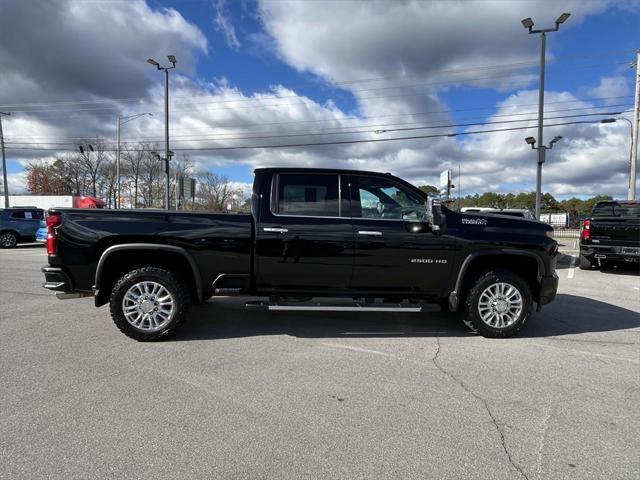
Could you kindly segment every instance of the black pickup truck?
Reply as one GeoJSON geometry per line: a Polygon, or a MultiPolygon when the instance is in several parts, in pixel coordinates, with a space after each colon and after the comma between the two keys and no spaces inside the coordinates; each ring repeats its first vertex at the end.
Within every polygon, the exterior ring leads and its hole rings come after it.
{"type": "Polygon", "coordinates": [[[583,221],[580,233],[580,268],[584,270],[590,269],[597,265],[604,267],[609,267],[616,263],[623,262],[637,264],[640,260],[640,201],[620,201],[613,200],[596,203],[589,217],[583,221]]]}
{"type": "Polygon", "coordinates": [[[449,210],[411,184],[389,174],[345,170],[281,169],[256,169],[250,214],[227,214],[168,211],[51,209],[48,215],[48,265],[44,267],[45,287],[58,292],[60,299],[94,295],[96,307],[109,303],[113,321],[124,334],[141,341],[167,339],[184,321],[190,304],[202,302],[213,296],[246,295],[269,297],[262,305],[271,310],[342,310],[419,311],[423,303],[434,303],[452,311],[461,310],[464,322],[473,330],[487,337],[507,337],[519,331],[531,316],[535,304],[538,309],[555,298],[558,282],[555,267],[557,244],[551,237],[552,228],[540,222],[517,218],[459,213],[449,210]],[[327,299],[337,297],[348,298],[348,306],[332,304],[327,299]]]}

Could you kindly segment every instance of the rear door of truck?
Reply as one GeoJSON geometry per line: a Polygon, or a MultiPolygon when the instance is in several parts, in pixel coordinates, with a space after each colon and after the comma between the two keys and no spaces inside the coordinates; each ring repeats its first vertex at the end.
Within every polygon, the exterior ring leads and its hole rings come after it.
{"type": "Polygon", "coordinates": [[[353,269],[353,232],[350,211],[349,191],[346,176],[335,173],[300,171],[287,171],[274,174],[271,180],[269,201],[260,202],[256,234],[256,286],[259,291],[320,291],[324,293],[328,290],[342,291],[349,288],[353,269]]]}

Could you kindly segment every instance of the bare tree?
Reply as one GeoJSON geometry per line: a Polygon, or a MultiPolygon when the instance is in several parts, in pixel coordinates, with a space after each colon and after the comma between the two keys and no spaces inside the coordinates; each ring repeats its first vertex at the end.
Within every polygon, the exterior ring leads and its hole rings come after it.
{"type": "Polygon", "coordinates": [[[227,177],[208,171],[197,177],[198,185],[197,195],[198,203],[197,208],[212,211],[225,211],[227,205],[234,202],[234,195],[239,198],[243,194],[240,190],[234,187],[227,177]]]}
{"type": "Polygon", "coordinates": [[[97,198],[98,183],[101,172],[101,165],[110,157],[106,150],[104,142],[100,139],[81,141],[83,147],[79,154],[79,166],[83,169],[87,176],[89,181],[89,185],[93,196],[97,198]],[[92,149],[87,147],[91,145],[92,149]]]}
{"type": "Polygon", "coordinates": [[[135,208],[139,205],[139,190],[144,168],[146,164],[145,159],[149,154],[152,149],[149,144],[141,143],[132,146],[128,144],[123,145],[122,150],[122,154],[123,165],[122,172],[124,176],[122,183],[129,193],[132,207],[135,208]]]}

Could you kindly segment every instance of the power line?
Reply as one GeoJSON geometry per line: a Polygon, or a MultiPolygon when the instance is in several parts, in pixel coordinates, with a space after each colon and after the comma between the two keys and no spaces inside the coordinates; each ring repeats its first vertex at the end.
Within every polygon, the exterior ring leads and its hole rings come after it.
{"type": "MultiPolygon", "coordinates": [[[[17,103],[0,105],[0,108],[56,106],[95,104],[115,102],[132,102],[144,100],[148,100],[147,96],[141,97],[133,97],[121,98],[84,100],[53,102],[37,102],[17,103]]],[[[322,81],[326,82],[326,79],[320,79],[314,82],[309,82],[293,84],[286,84],[278,85],[284,88],[293,88],[312,87],[325,88],[340,85],[348,85],[362,83],[369,83],[379,81],[398,80],[402,80],[421,77],[421,75],[392,76],[365,78],[331,82],[327,85],[319,83],[322,81]]],[[[529,61],[515,62],[509,63],[469,67],[462,69],[456,69],[444,70],[435,73],[436,76],[445,73],[457,74],[481,70],[495,70],[534,67],[538,65],[538,60],[533,60],[529,61]]],[[[623,55],[635,52],[634,48],[629,50],[618,50],[599,52],[595,54],[563,56],[547,60],[547,63],[559,63],[560,61],[610,57],[616,55],[623,55]]],[[[191,94],[190,95],[174,96],[172,98],[192,98],[191,94]]],[[[605,64],[599,64],[595,66],[609,65],[610,63],[605,64]]]]}
{"type": "MultiPolygon", "coordinates": [[[[339,127],[333,127],[316,129],[312,131],[294,130],[293,133],[299,133],[301,137],[306,134],[311,135],[317,135],[319,130],[338,130],[339,133],[359,133],[352,131],[346,131],[346,129],[354,129],[416,125],[435,122],[416,121],[414,122],[395,122],[383,124],[363,125],[358,125],[339,127]]],[[[228,135],[241,134],[255,130],[246,130],[237,132],[224,132],[218,135],[214,133],[179,135],[172,137],[177,139],[187,137],[194,140],[219,139],[221,140],[228,139],[228,135]],[[217,135],[212,139],[210,135],[217,135]]],[[[15,142],[14,140],[23,138],[30,139],[80,140],[86,140],[95,137],[95,135],[86,135],[75,137],[27,136],[9,136],[10,140],[13,144],[26,142],[15,142]]],[[[627,107],[632,104],[613,104],[609,105],[596,107],[582,107],[576,108],[548,110],[547,113],[558,113],[585,110],[593,111],[597,109],[606,108],[627,107]]],[[[515,117],[526,115],[533,115],[537,112],[519,112],[521,113],[498,114],[492,116],[492,118],[515,117]]],[[[152,142],[163,137],[158,136],[156,137],[135,137],[124,140],[129,142],[136,141],[147,141],[152,142]]],[[[587,113],[555,118],[568,118],[599,115],[610,115],[610,112],[597,112],[595,113],[587,113]]],[[[561,102],[550,102],[547,104],[570,103],[574,103],[577,101],[565,101],[561,102]]],[[[472,109],[461,109],[456,111],[474,110],[472,109]]],[[[401,114],[404,115],[418,115],[416,114],[401,114]]],[[[326,132],[327,135],[335,132],[326,132]]],[[[442,111],[442,113],[447,113],[450,111],[442,111]]],[[[473,117],[468,117],[465,119],[473,119],[473,117]]],[[[51,144],[44,141],[43,144],[51,144]]],[[[617,97],[607,97],[610,98],[619,98],[617,97]]]]}
{"type": "MultiPolygon", "coordinates": [[[[507,128],[448,133],[387,138],[337,141],[290,144],[266,145],[247,145],[223,147],[180,147],[172,149],[175,151],[223,151],[236,150],[259,149],[287,148],[321,146],[351,144],[373,143],[393,141],[452,137],[508,131],[524,130],[537,128],[537,124],[532,126],[514,127],[507,128]]],[[[16,150],[51,151],[75,151],[75,149],[47,148],[19,147],[11,147],[11,149],[16,150]]],[[[543,125],[547,127],[583,124],[599,124],[601,121],[573,121],[543,125]]],[[[129,151],[136,152],[143,152],[148,151],[143,149],[129,149],[129,151]]],[[[107,149],[103,150],[113,152],[113,149],[107,149]]]]}
{"type": "MultiPolygon", "coordinates": [[[[300,105],[309,105],[309,103],[316,105],[320,105],[320,103],[310,98],[298,95],[283,96],[265,99],[261,98],[246,98],[223,100],[219,100],[207,102],[190,102],[178,104],[180,107],[191,105],[195,106],[202,105],[226,103],[242,103],[250,101],[255,102],[275,100],[290,98],[298,98],[304,100],[299,102],[286,103],[264,104],[210,108],[203,108],[197,109],[198,112],[245,109],[251,109],[295,106],[300,105]]],[[[493,76],[464,78],[416,85],[405,85],[381,87],[358,90],[349,90],[350,94],[358,93],[364,91],[405,88],[434,86],[441,85],[454,85],[463,82],[470,82],[498,78],[508,78],[516,76],[522,76],[522,73],[507,75],[497,75],[493,76]]],[[[111,106],[65,109],[18,110],[11,110],[12,113],[33,114],[49,114],[94,111],[121,110],[122,106],[118,105],[111,106]]],[[[416,93],[406,93],[391,95],[375,95],[363,97],[359,97],[358,100],[410,97],[427,95],[427,92],[420,92],[416,93]]],[[[194,108],[175,108],[175,105],[171,110],[175,112],[188,111],[193,112],[194,108]]],[[[158,109],[149,113],[162,113],[158,109]]]]}
{"type": "MultiPolygon", "coordinates": [[[[537,121],[537,118],[525,118],[527,119],[492,121],[488,121],[457,124],[431,125],[426,126],[395,128],[390,128],[378,131],[369,129],[365,130],[320,133],[316,132],[309,132],[293,134],[286,134],[259,136],[249,136],[221,138],[220,137],[177,140],[173,141],[178,143],[191,142],[198,142],[210,140],[217,140],[221,141],[230,140],[262,139],[318,136],[341,135],[372,133],[379,134],[397,131],[411,131],[429,129],[452,128],[458,128],[472,126],[518,123],[532,121],[537,121]]],[[[575,118],[589,116],[604,116],[619,115],[626,112],[620,111],[606,112],[574,115],[546,117],[545,120],[558,119],[575,118]]],[[[7,145],[76,145],[78,142],[20,142],[8,141],[7,145]]],[[[110,142],[105,142],[106,145],[110,145],[110,142]]]]}

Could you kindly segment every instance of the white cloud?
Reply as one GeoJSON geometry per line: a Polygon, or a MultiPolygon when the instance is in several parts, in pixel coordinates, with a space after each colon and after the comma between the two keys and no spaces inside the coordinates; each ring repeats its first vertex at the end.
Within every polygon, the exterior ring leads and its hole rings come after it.
{"type": "Polygon", "coordinates": [[[595,87],[588,90],[589,96],[596,97],[615,97],[610,99],[606,102],[610,104],[618,103],[622,103],[620,98],[624,96],[633,96],[632,88],[629,81],[626,77],[619,75],[615,76],[606,76],[601,78],[599,84],[595,87]]]}
{"type": "Polygon", "coordinates": [[[214,23],[216,30],[222,32],[228,46],[237,50],[241,45],[239,41],[233,24],[226,11],[226,5],[225,0],[218,0],[215,4],[216,15],[214,19],[214,23]]]}
{"type": "MultiPolygon", "coordinates": [[[[322,166],[388,171],[419,184],[437,184],[439,171],[461,165],[463,192],[494,190],[532,190],[535,179],[535,155],[522,139],[532,132],[516,131],[455,138],[439,138],[360,144],[212,151],[179,149],[218,146],[299,144],[338,140],[373,139],[446,132],[450,129],[374,134],[375,125],[416,121],[423,117],[392,116],[422,111],[448,111],[440,92],[456,82],[499,90],[522,88],[497,105],[496,116],[521,112],[519,105],[537,103],[537,92],[530,89],[530,72],[470,70],[474,66],[537,60],[537,43],[521,28],[520,19],[531,14],[538,23],[551,22],[562,10],[553,3],[483,2],[481,11],[474,11],[474,22],[461,23],[468,15],[469,3],[411,2],[330,2],[275,2],[261,3],[261,14],[274,49],[291,66],[336,81],[385,77],[376,81],[340,85],[355,96],[358,113],[340,110],[333,102],[319,103],[291,88],[276,86],[263,92],[247,94],[234,87],[233,81],[222,79],[211,83],[174,73],[171,78],[171,146],[178,154],[187,153],[198,165],[213,168],[241,164],[250,167],[273,166],[322,166]],[[368,130],[360,134],[327,135],[344,130],[368,130]]],[[[41,50],[44,36],[76,60],[77,65],[47,61],[34,68],[41,60],[0,45],[0,57],[17,65],[10,75],[0,76],[0,105],[34,98],[46,101],[140,97],[141,101],[112,103],[113,109],[32,115],[22,114],[5,119],[5,133],[10,140],[41,141],[46,147],[61,138],[99,135],[114,142],[116,113],[158,112],[125,125],[122,140],[163,142],[162,89],[144,58],[176,53],[181,69],[194,66],[198,54],[208,50],[203,34],[174,10],[154,10],[140,0],[87,7],[85,2],[65,2],[50,14],[60,22],[39,22],[40,34],[25,11],[10,17],[32,48],[41,50]],[[43,88],[51,76],[51,88],[43,88]]],[[[554,194],[595,193],[624,194],[628,141],[624,124],[565,126],[547,130],[547,139],[558,133],[566,138],[549,153],[544,172],[544,188],[554,194]]],[[[566,28],[607,6],[608,2],[569,3],[574,16],[566,28]]],[[[547,92],[547,101],[570,101],[572,107],[592,105],[578,102],[573,92],[547,92]]],[[[8,149],[9,159],[24,161],[53,152],[26,152],[8,149]]],[[[610,92],[621,86],[614,76],[597,87],[610,92]]],[[[442,124],[452,121],[450,114],[437,115],[442,124]]],[[[20,11],[21,2],[9,2],[11,11],[20,11]]],[[[8,25],[0,14],[0,31],[8,25]]],[[[487,120],[505,120],[492,115],[487,120]]]]}

